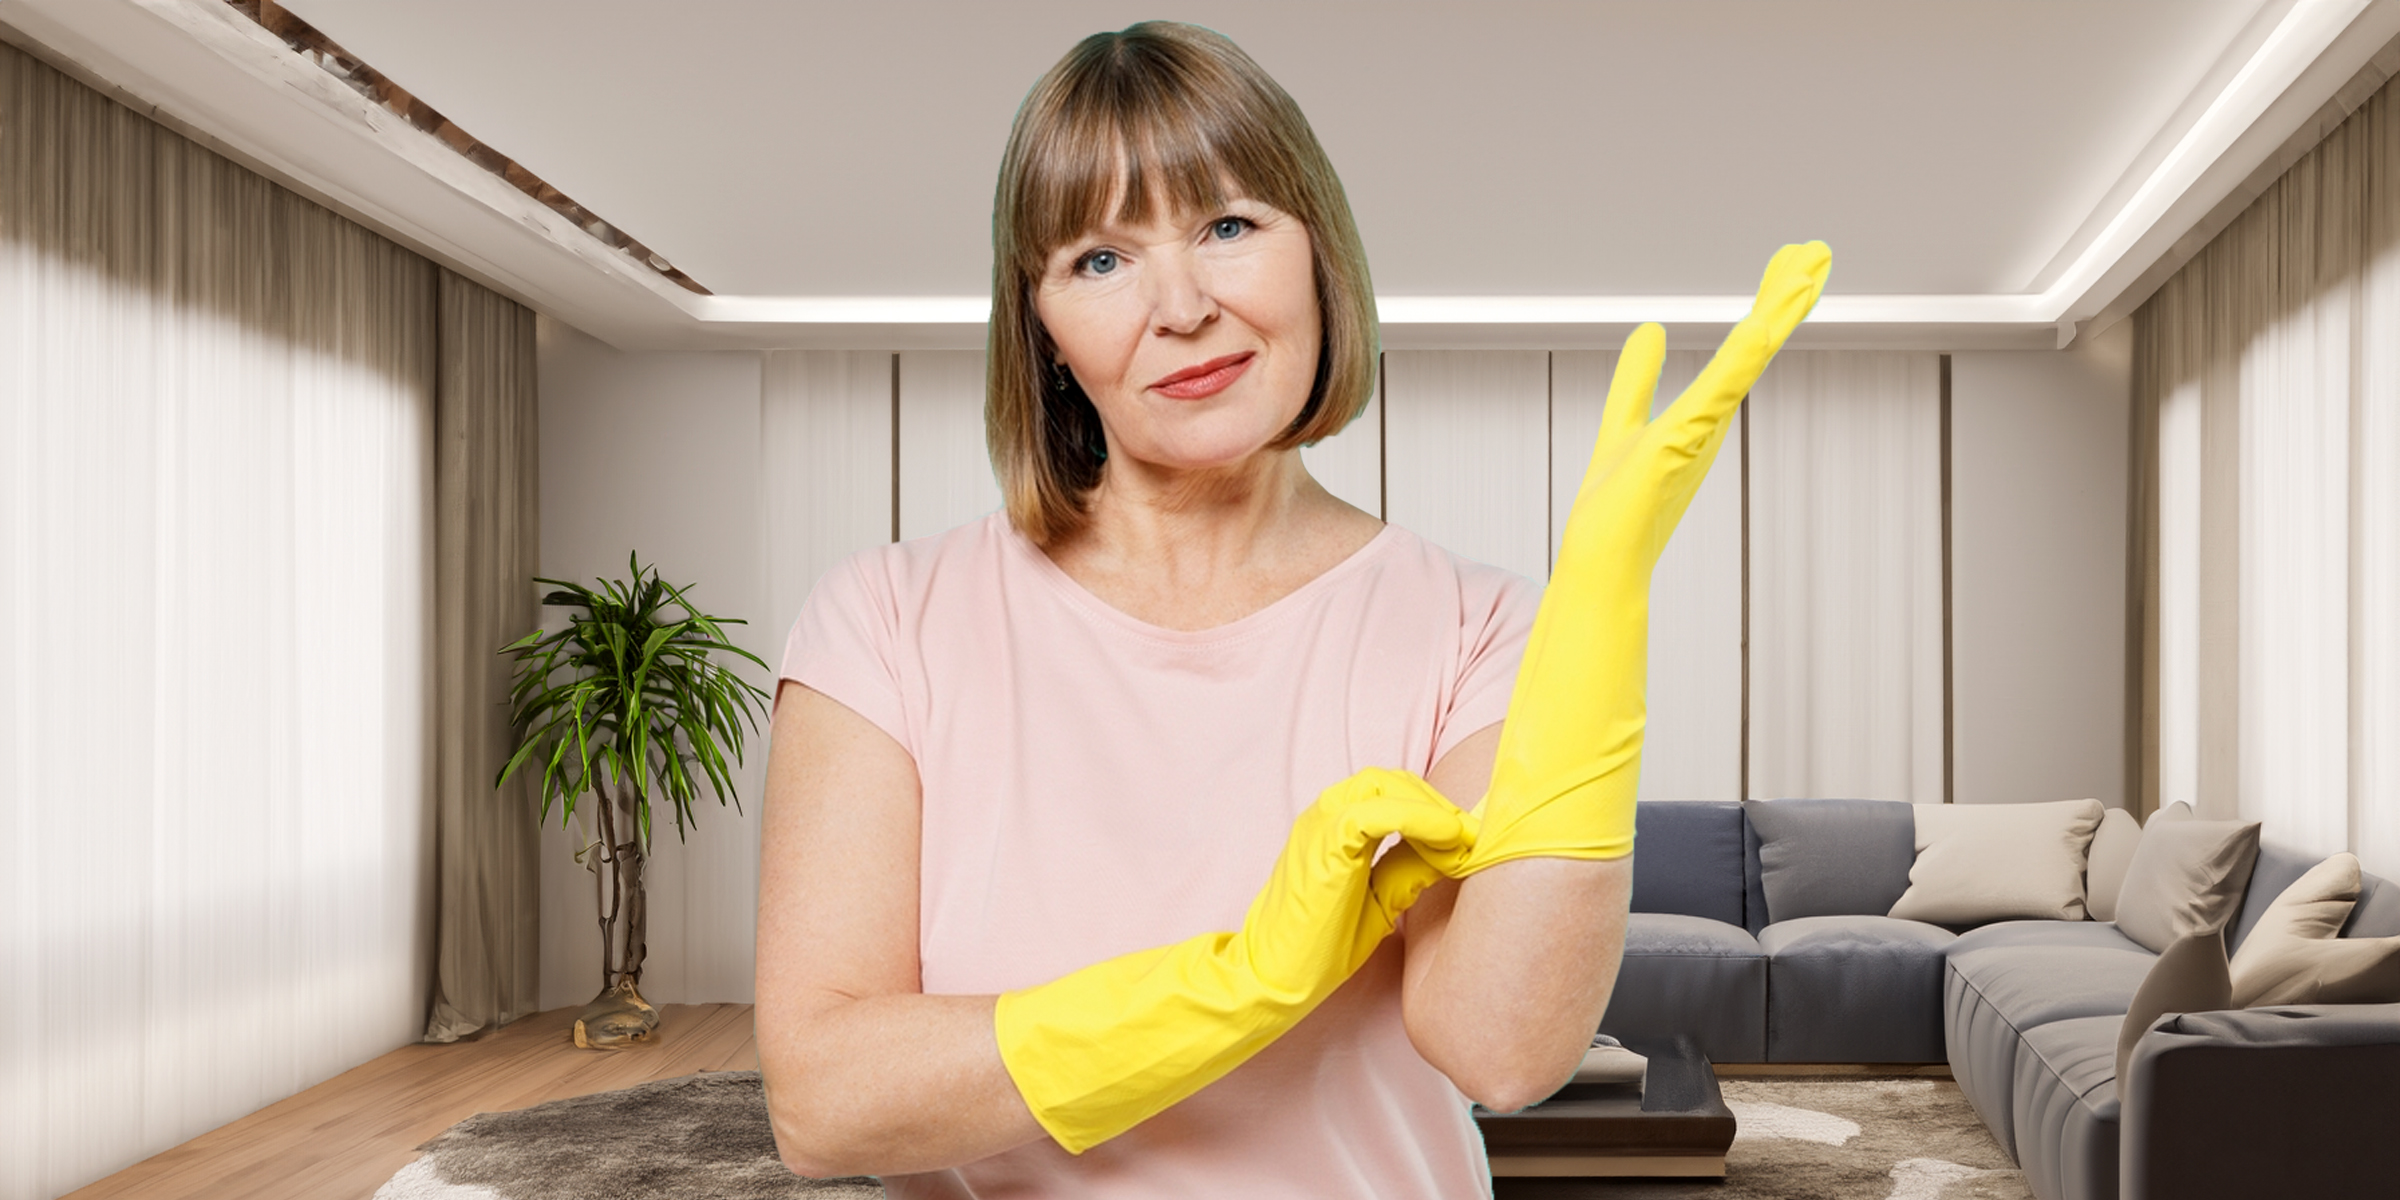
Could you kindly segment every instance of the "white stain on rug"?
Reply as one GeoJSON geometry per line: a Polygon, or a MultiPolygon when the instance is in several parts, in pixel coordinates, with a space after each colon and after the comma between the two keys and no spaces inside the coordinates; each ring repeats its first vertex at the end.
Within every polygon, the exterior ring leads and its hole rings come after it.
{"type": "Polygon", "coordinates": [[[1729,1100],[1725,1102],[1736,1119],[1736,1139],[1777,1139],[1804,1141],[1840,1147],[1861,1133],[1861,1125],[1833,1114],[1768,1102],[1729,1100]]]}
{"type": "Polygon", "coordinates": [[[435,1168],[433,1160],[429,1157],[416,1160],[405,1166],[375,1192],[373,1200],[507,1200],[502,1194],[486,1187],[470,1184],[454,1184],[444,1180],[435,1168]]]}
{"type": "Polygon", "coordinates": [[[1944,1190],[1952,1183],[2007,1172],[1976,1168],[1942,1160],[1925,1158],[1910,1158],[1895,1164],[1889,1172],[1895,1185],[1885,1200],[1939,1200],[1944,1190]]]}

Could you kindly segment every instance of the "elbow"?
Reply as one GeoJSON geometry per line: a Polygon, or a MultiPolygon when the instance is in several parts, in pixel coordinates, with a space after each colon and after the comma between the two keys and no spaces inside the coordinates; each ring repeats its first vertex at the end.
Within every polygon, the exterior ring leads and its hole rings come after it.
{"type": "Polygon", "coordinates": [[[844,1144],[840,1138],[826,1136],[822,1127],[791,1122],[778,1112],[772,1121],[779,1159],[794,1175],[814,1179],[828,1179],[871,1173],[860,1165],[859,1147],[844,1144]]]}
{"type": "Polygon", "coordinates": [[[818,1105],[795,1102],[780,1103],[771,1082],[767,1089],[767,1106],[779,1160],[795,1175],[818,1180],[873,1173],[861,1166],[864,1148],[859,1138],[844,1129],[838,1114],[818,1105]]]}
{"type": "Polygon", "coordinates": [[[1570,1055],[1558,1046],[1535,1046],[1529,1043],[1503,1047],[1486,1044],[1464,1054],[1452,1054],[1445,1074],[1469,1100],[1501,1115],[1543,1103],[1566,1085],[1585,1056],[1581,1046],[1575,1046],[1570,1055]]]}
{"type": "Polygon", "coordinates": [[[1557,1092],[1572,1074],[1573,1066],[1553,1070],[1546,1064],[1536,1068],[1486,1069],[1467,1079],[1454,1079],[1462,1091],[1478,1105],[1495,1113],[1512,1113],[1539,1103],[1557,1092]]]}

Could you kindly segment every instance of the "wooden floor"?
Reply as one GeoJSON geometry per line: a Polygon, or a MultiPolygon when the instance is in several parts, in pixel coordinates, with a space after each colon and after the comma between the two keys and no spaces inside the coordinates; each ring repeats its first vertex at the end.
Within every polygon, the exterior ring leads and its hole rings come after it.
{"type": "Polygon", "coordinates": [[[471,1043],[409,1045],[75,1192],[65,1200],[129,1197],[252,1198],[264,1200],[367,1200],[386,1179],[416,1156],[415,1147],[476,1112],[503,1111],[705,1070],[755,1070],[758,1064],[749,1004],[662,1005],[662,1028],[653,1044],[612,1052],[578,1050],[569,1037],[575,1009],[564,1008],[528,1017],[471,1043]]]}

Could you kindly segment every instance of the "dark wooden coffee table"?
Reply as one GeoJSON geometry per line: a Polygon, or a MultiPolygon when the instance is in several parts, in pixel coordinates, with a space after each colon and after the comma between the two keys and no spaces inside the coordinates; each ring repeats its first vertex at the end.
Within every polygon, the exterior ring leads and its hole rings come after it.
{"type": "Polygon", "coordinates": [[[1552,1187],[1513,1187],[1511,1181],[1637,1176],[1723,1177],[1726,1153],[1735,1135],[1735,1117],[1724,1104],[1712,1066],[1687,1037],[1661,1038],[1624,1037],[1627,1047],[1648,1058],[1646,1088],[1627,1084],[1569,1085],[1539,1105],[1505,1116],[1475,1109],[1500,1198],[1521,1194],[1566,1195],[1552,1187]]]}

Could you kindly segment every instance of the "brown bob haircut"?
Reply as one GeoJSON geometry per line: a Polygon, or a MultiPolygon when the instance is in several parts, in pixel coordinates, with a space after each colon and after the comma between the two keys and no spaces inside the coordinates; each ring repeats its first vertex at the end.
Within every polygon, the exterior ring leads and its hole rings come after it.
{"type": "Polygon", "coordinates": [[[1310,444],[1339,431],[1367,405],[1374,387],[1378,326],[1365,255],[1339,179],[1298,106],[1253,60],[1221,34],[1184,23],[1146,22],[1084,39],[1036,83],[1016,117],[1001,165],[994,206],[994,283],[987,360],[986,438],[1010,519],[1033,542],[1047,546],[1083,527],[1086,497],[1101,477],[1105,446],[1096,409],[1070,377],[1053,387],[1054,347],[1034,312],[1033,297],[1049,255],[1110,218],[1129,221],[1221,208],[1234,193],[1294,215],[1309,232],[1323,333],[1314,384],[1298,420],[1270,444],[1275,450],[1310,444]]]}

